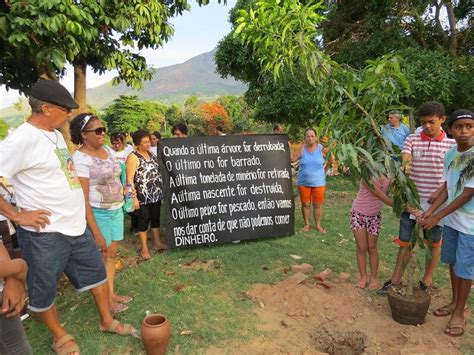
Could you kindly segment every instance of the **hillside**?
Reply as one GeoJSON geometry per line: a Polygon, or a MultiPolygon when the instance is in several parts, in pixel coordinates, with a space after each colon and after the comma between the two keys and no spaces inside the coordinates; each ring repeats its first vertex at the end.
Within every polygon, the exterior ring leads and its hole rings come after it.
{"type": "Polygon", "coordinates": [[[149,100],[159,100],[165,103],[182,103],[189,95],[196,95],[205,98],[211,98],[227,94],[234,95],[241,95],[246,89],[245,85],[232,79],[222,79],[215,71],[214,55],[215,51],[211,51],[194,57],[183,63],[165,67],[158,68],[152,80],[144,83],[144,89],[141,91],[134,90],[123,84],[113,87],[110,82],[93,89],[88,89],[88,96],[90,104],[95,107],[101,108],[106,106],[111,103],[113,99],[121,95],[138,95],[140,99],[149,100]]]}
{"type": "MultiPolygon", "coordinates": [[[[147,100],[158,100],[164,103],[182,103],[191,95],[196,95],[203,99],[212,99],[222,95],[240,95],[244,93],[246,89],[245,85],[232,79],[222,79],[215,71],[214,55],[215,50],[194,57],[183,63],[156,69],[156,72],[152,80],[145,82],[143,90],[134,90],[128,87],[124,83],[114,87],[110,82],[97,87],[87,90],[88,103],[95,108],[101,109],[107,106],[116,98],[120,95],[137,95],[140,99],[147,100]]],[[[2,118],[10,124],[22,122],[23,117],[19,112],[11,108],[0,109],[0,118],[2,118]]]]}

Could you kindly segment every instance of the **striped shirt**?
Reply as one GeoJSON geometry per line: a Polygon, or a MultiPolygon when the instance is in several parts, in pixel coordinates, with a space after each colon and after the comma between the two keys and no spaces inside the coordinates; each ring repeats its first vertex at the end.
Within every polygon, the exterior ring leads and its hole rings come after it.
{"type": "Polygon", "coordinates": [[[454,139],[447,138],[445,132],[436,138],[430,138],[423,131],[419,134],[412,134],[407,137],[404,143],[402,153],[411,154],[410,178],[414,181],[421,199],[428,199],[433,192],[444,182],[443,175],[443,166],[445,153],[456,144],[454,139]]]}

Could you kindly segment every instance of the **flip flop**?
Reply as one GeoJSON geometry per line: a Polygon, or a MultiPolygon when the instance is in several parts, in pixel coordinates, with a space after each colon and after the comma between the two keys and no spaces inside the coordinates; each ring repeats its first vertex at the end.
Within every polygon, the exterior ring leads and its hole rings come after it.
{"type": "Polygon", "coordinates": [[[460,337],[464,335],[465,331],[466,322],[465,320],[463,324],[452,325],[454,324],[448,323],[448,324],[445,329],[444,332],[446,335],[453,337],[460,337]],[[454,332],[453,334],[453,330],[457,330],[460,332],[454,332]]]}
{"type": "Polygon", "coordinates": [[[130,324],[121,323],[116,319],[114,319],[107,329],[99,329],[103,332],[108,332],[113,333],[124,336],[132,335],[136,332],[137,332],[135,328],[130,324]],[[121,331],[119,327],[121,324],[122,326],[121,331]]]}
{"type": "Polygon", "coordinates": [[[57,355],[67,355],[76,352],[80,353],[80,349],[75,340],[70,334],[66,334],[60,338],[55,342],[53,341],[52,345],[51,346],[57,355]],[[62,349],[61,349],[66,342],[70,341],[72,340],[75,344],[69,347],[62,349]]]}

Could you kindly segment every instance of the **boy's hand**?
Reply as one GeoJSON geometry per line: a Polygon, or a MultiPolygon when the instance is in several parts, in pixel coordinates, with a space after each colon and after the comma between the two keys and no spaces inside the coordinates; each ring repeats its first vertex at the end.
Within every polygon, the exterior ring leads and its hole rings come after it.
{"type": "Polygon", "coordinates": [[[94,238],[99,250],[101,253],[105,253],[107,251],[107,247],[105,239],[102,235],[98,235],[100,236],[94,236],[94,238]]]}
{"type": "Polygon", "coordinates": [[[435,215],[434,215],[420,221],[422,222],[418,223],[423,226],[424,229],[429,230],[433,228],[439,223],[440,219],[435,215]]]}
{"type": "Polygon", "coordinates": [[[13,277],[7,277],[4,284],[2,306],[1,313],[6,315],[7,318],[15,316],[19,314],[25,305],[27,299],[25,290],[23,282],[13,277]]]}

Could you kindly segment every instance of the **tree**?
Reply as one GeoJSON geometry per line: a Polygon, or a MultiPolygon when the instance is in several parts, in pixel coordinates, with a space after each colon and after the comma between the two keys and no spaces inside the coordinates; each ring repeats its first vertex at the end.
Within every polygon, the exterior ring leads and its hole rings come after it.
{"type": "MultiPolygon", "coordinates": [[[[81,110],[86,110],[86,67],[91,66],[94,71],[102,73],[108,70],[117,69],[119,74],[114,80],[114,84],[123,81],[128,85],[137,88],[142,87],[142,80],[150,80],[154,69],[148,66],[144,57],[131,49],[156,48],[163,45],[173,34],[173,28],[168,19],[181,13],[189,8],[188,1],[135,0],[129,1],[98,1],[90,0],[78,1],[68,0],[62,1],[50,0],[32,1],[12,0],[0,2],[0,42],[2,49],[0,56],[0,84],[28,93],[30,86],[40,78],[56,79],[64,74],[64,66],[67,61],[74,66],[75,84],[75,98],[81,106],[81,110]]],[[[198,0],[198,4],[207,4],[208,0],[198,0]]]]}
{"type": "MultiPolygon", "coordinates": [[[[298,69],[304,69],[308,82],[314,86],[321,113],[319,130],[323,133],[329,133],[332,138],[329,145],[339,160],[350,168],[354,179],[361,177],[370,185],[370,177],[383,175],[392,177],[394,189],[394,212],[399,216],[409,204],[419,208],[419,198],[414,184],[402,171],[399,161],[392,158],[395,152],[392,146],[380,133],[379,126],[388,109],[395,107],[403,107],[400,103],[409,88],[408,82],[400,69],[400,59],[393,56],[386,56],[368,61],[368,65],[361,70],[341,66],[320,50],[314,39],[320,36],[319,28],[324,18],[324,11],[321,3],[310,2],[303,4],[296,0],[266,0],[260,2],[252,9],[240,12],[236,33],[246,45],[251,47],[263,70],[271,73],[277,80],[281,75],[283,67],[293,73],[298,69]]],[[[412,240],[412,248],[419,244],[423,248],[423,240],[418,236],[412,240]]],[[[407,292],[413,294],[413,281],[407,292]]]]}
{"type": "Polygon", "coordinates": [[[158,124],[161,124],[164,120],[164,113],[167,107],[162,104],[148,101],[140,101],[137,96],[129,96],[121,95],[119,98],[115,99],[113,103],[105,109],[104,119],[107,123],[109,131],[114,132],[133,132],[140,128],[146,128],[159,129],[158,124]]]}
{"type": "Polygon", "coordinates": [[[201,114],[203,119],[206,132],[209,135],[215,135],[216,129],[219,125],[223,130],[223,132],[231,132],[233,127],[232,128],[232,123],[229,118],[228,114],[222,105],[216,102],[212,102],[210,103],[205,103],[201,104],[200,108],[201,114]]]}
{"type": "MultiPolygon", "coordinates": [[[[388,53],[397,53],[406,60],[400,62],[402,72],[407,76],[411,89],[401,101],[408,106],[417,107],[428,98],[442,101],[449,110],[461,107],[473,108],[474,104],[474,85],[469,74],[474,68],[474,63],[471,52],[474,44],[474,37],[472,29],[472,7],[467,6],[469,1],[437,1],[404,1],[389,0],[364,2],[353,0],[346,1],[325,1],[327,8],[320,7],[319,13],[328,18],[318,23],[317,46],[331,56],[336,62],[360,69],[364,68],[369,60],[373,60],[388,53]],[[435,9],[447,8],[451,2],[453,6],[455,25],[443,28],[451,40],[445,43],[441,38],[437,22],[443,21],[435,9]],[[449,53],[449,43],[454,43],[455,38],[457,45],[455,55],[449,53]]],[[[291,74],[287,66],[281,65],[281,78],[277,81],[273,81],[273,75],[264,69],[254,47],[243,45],[241,36],[237,35],[239,11],[247,11],[256,4],[257,0],[239,0],[230,13],[229,20],[232,25],[232,32],[220,41],[216,53],[217,70],[224,77],[230,75],[247,83],[249,88],[245,96],[249,104],[254,105],[257,118],[272,122],[278,122],[300,126],[318,124],[318,106],[315,97],[311,94],[314,89],[305,77],[304,69],[295,66],[291,74]]],[[[301,5],[311,2],[300,0],[301,5]]],[[[291,33],[288,27],[285,33],[291,33]]]]}
{"type": "Polygon", "coordinates": [[[471,0],[430,0],[416,1],[412,0],[402,1],[392,0],[365,2],[350,0],[346,1],[331,2],[328,11],[328,21],[323,24],[322,29],[323,47],[338,63],[344,63],[356,68],[364,67],[367,60],[381,56],[387,53],[396,52],[405,58],[402,69],[406,74],[413,89],[406,102],[411,105],[418,106],[427,99],[436,99],[442,102],[451,110],[461,107],[474,107],[474,88],[469,76],[465,76],[467,68],[472,70],[472,50],[474,43],[474,37],[472,29],[472,17],[474,13],[471,0]],[[438,84],[433,83],[438,75],[438,84]]]}

